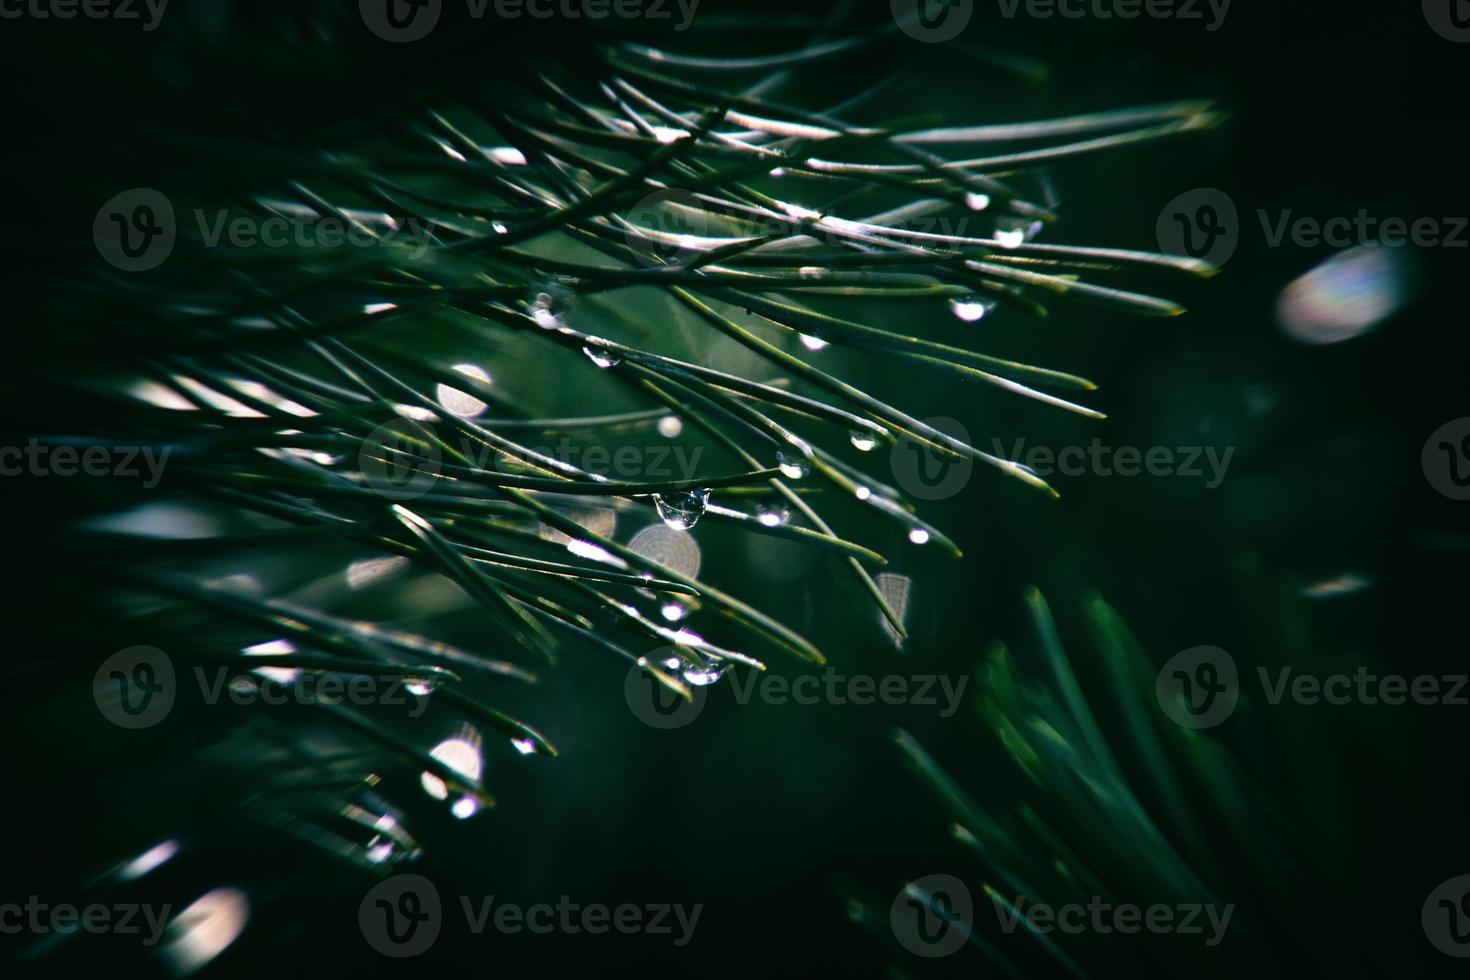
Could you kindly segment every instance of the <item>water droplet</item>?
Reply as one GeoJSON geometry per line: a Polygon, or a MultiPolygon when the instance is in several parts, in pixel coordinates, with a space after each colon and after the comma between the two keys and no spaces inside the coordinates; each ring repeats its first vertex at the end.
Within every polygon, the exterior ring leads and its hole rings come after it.
{"type": "Polygon", "coordinates": [[[492,223],[493,230],[498,234],[503,234],[507,233],[507,227],[503,222],[496,221],[492,223]]]}
{"type": "Polygon", "coordinates": [[[790,518],[790,511],[783,507],[762,504],[758,507],[756,515],[758,522],[767,527],[773,527],[785,524],[790,518]]]}
{"type": "Polygon", "coordinates": [[[607,349],[585,345],[582,349],[584,354],[599,368],[607,369],[618,365],[622,360],[621,356],[607,349]]]}
{"type": "Polygon", "coordinates": [[[653,129],[653,134],[656,140],[660,143],[667,144],[686,137],[690,135],[689,131],[679,128],[660,126],[655,126],[653,129]]]}
{"type": "Polygon", "coordinates": [[[776,454],[778,466],[784,476],[791,480],[801,479],[810,473],[810,466],[804,457],[794,450],[780,451],[776,454]]]}
{"type": "Polygon", "coordinates": [[[706,686],[716,683],[725,673],[729,667],[729,661],[714,660],[707,666],[690,663],[684,669],[682,675],[687,683],[697,686],[706,686]]]}
{"type": "Polygon", "coordinates": [[[922,528],[913,528],[908,535],[908,540],[912,543],[918,545],[922,545],[928,542],[931,536],[929,531],[922,528]]]}
{"type": "Polygon", "coordinates": [[[516,751],[523,755],[535,754],[537,750],[537,744],[530,738],[522,738],[520,739],[511,739],[511,745],[516,751]]]}
{"type": "Polygon", "coordinates": [[[482,152],[493,162],[509,166],[520,166],[528,164],[524,154],[520,149],[510,146],[500,146],[498,147],[482,147],[482,152]]]}
{"type": "Polygon", "coordinates": [[[376,864],[386,863],[392,858],[395,852],[395,844],[390,840],[386,840],[380,836],[375,836],[367,843],[366,855],[369,861],[376,864]]]}
{"type": "Polygon", "coordinates": [[[432,675],[411,677],[405,679],[405,688],[409,693],[420,697],[427,696],[437,689],[440,683],[439,678],[432,675]]]}
{"type": "Polygon", "coordinates": [[[875,448],[878,441],[876,434],[867,430],[851,430],[850,435],[850,442],[855,449],[864,452],[868,452],[875,448]]]}
{"type": "Polygon", "coordinates": [[[986,304],[979,300],[972,297],[951,299],[950,304],[951,312],[959,319],[966,322],[974,322],[983,318],[989,310],[986,304]]]}
{"type": "Polygon", "coordinates": [[[667,526],[677,530],[688,530],[695,526],[705,512],[709,494],[709,490],[695,490],[656,494],[654,498],[657,512],[667,526]]]}
{"type": "Polygon", "coordinates": [[[467,819],[479,811],[479,803],[472,797],[466,796],[458,799],[451,806],[451,814],[458,819],[467,819]]]}
{"type": "Polygon", "coordinates": [[[660,606],[660,613],[664,619],[670,622],[676,622],[683,618],[688,612],[687,608],[682,604],[676,601],[669,601],[660,606]]]}
{"type": "Polygon", "coordinates": [[[862,501],[866,501],[872,496],[872,492],[870,488],[866,486],[858,486],[855,491],[855,494],[858,500],[862,501]]]}
{"type": "Polygon", "coordinates": [[[801,344],[809,350],[814,352],[819,351],[829,346],[828,342],[820,338],[813,336],[800,333],[799,338],[801,344]]]}
{"type": "Polygon", "coordinates": [[[996,241],[1004,248],[1013,248],[1025,243],[1039,234],[1043,227],[1042,223],[1038,221],[1027,222],[1016,219],[1008,219],[998,224],[995,234],[996,241]]]}
{"type": "Polygon", "coordinates": [[[824,268],[817,266],[803,266],[798,269],[798,277],[805,280],[812,280],[821,278],[825,273],[824,268]]]}
{"type": "Polygon", "coordinates": [[[770,177],[775,178],[780,178],[784,176],[786,172],[784,168],[778,167],[772,169],[768,172],[770,177]]]}
{"type": "Polygon", "coordinates": [[[530,313],[537,325],[543,328],[555,328],[560,326],[560,321],[553,307],[553,297],[548,292],[539,292],[531,304],[530,313]]]}
{"type": "Polygon", "coordinates": [[[683,432],[683,424],[681,419],[673,415],[668,415],[660,418],[657,424],[657,429],[660,434],[667,438],[676,438],[683,432]]]}
{"type": "Polygon", "coordinates": [[[965,194],[964,201],[967,207],[972,210],[979,211],[984,210],[989,207],[991,200],[989,195],[972,191],[965,194]]]}
{"type": "MultiPolygon", "coordinates": [[[[435,746],[430,755],[442,763],[449,769],[462,775],[472,781],[478,781],[483,771],[484,762],[481,754],[479,734],[467,727],[463,736],[448,739],[435,746]]],[[[439,800],[447,800],[449,793],[448,783],[435,773],[424,770],[420,777],[422,787],[428,795],[439,800]]]]}

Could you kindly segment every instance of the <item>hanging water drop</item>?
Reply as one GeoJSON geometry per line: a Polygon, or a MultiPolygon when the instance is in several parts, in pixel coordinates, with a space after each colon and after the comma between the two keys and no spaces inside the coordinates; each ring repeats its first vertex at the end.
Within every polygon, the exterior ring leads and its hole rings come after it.
{"type": "Polygon", "coordinates": [[[790,511],[783,507],[762,504],[758,507],[756,517],[758,522],[767,527],[775,527],[785,524],[790,518],[790,511]]]}
{"type": "Polygon", "coordinates": [[[795,480],[805,477],[810,471],[810,466],[804,457],[794,450],[788,451],[778,451],[776,455],[779,469],[789,479],[795,480]]]}
{"type": "Polygon", "coordinates": [[[606,369],[616,366],[621,362],[622,358],[614,352],[600,347],[584,346],[582,349],[584,354],[599,368],[606,369]]]}
{"type": "Polygon", "coordinates": [[[539,327],[550,329],[560,326],[560,321],[553,307],[553,298],[549,292],[539,292],[531,304],[530,311],[532,318],[539,327]]]}
{"type": "Polygon", "coordinates": [[[928,542],[931,536],[929,531],[922,528],[913,528],[908,535],[908,540],[915,545],[922,545],[928,542]]]}
{"type": "MultiPolygon", "coordinates": [[[[484,765],[479,734],[474,729],[466,727],[462,736],[448,739],[438,744],[430,753],[431,757],[442,763],[450,770],[473,782],[480,780],[484,765]]],[[[425,770],[421,774],[421,785],[426,793],[437,800],[445,800],[449,798],[450,786],[438,773],[425,770]]]]}
{"type": "Polygon", "coordinates": [[[989,207],[991,200],[989,195],[972,191],[966,193],[964,199],[966,206],[972,210],[979,211],[984,210],[989,207]]]}
{"type": "Polygon", "coordinates": [[[686,531],[694,527],[705,512],[709,494],[709,490],[696,490],[656,494],[654,498],[656,509],[660,517],[667,526],[674,529],[686,531]]]}
{"type": "Polygon", "coordinates": [[[695,686],[708,686],[718,681],[729,668],[729,662],[716,660],[705,666],[690,663],[684,670],[682,674],[684,680],[688,683],[695,686]]]}
{"type": "Polygon", "coordinates": [[[996,241],[1004,248],[1015,248],[1031,240],[1044,228],[1040,221],[1027,222],[1017,219],[1007,219],[998,225],[995,234],[996,241]]]}
{"type": "Polygon", "coordinates": [[[951,312],[959,319],[966,322],[973,322],[978,321],[986,315],[988,309],[984,302],[972,297],[950,299],[951,312]]]}
{"type": "Polygon", "coordinates": [[[427,676],[406,678],[404,686],[409,693],[420,697],[427,696],[437,689],[440,683],[438,678],[431,675],[427,676]]]}
{"type": "Polygon", "coordinates": [[[689,131],[681,128],[658,126],[653,126],[653,134],[656,140],[662,144],[667,144],[690,136],[689,131]]]}
{"type": "Polygon", "coordinates": [[[802,345],[807,349],[814,352],[819,351],[829,346],[828,342],[820,338],[810,335],[804,334],[800,334],[799,339],[802,345]]]}
{"type": "Polygon", "coordinates": [[[366,848],[366,856],[369,861],[376,864],[388,863],[394,856],[396,848],[394,842],[385,839],[380,836],[375,836],[368,841],[366,848]]]}
{"type": "Polygon", "coordinates": [[[862,452],[868,452],[876,447],[878,440],[876,434],[867,430],[851,430],[850,435],[850,441],[853,447],[862,452]]]}

